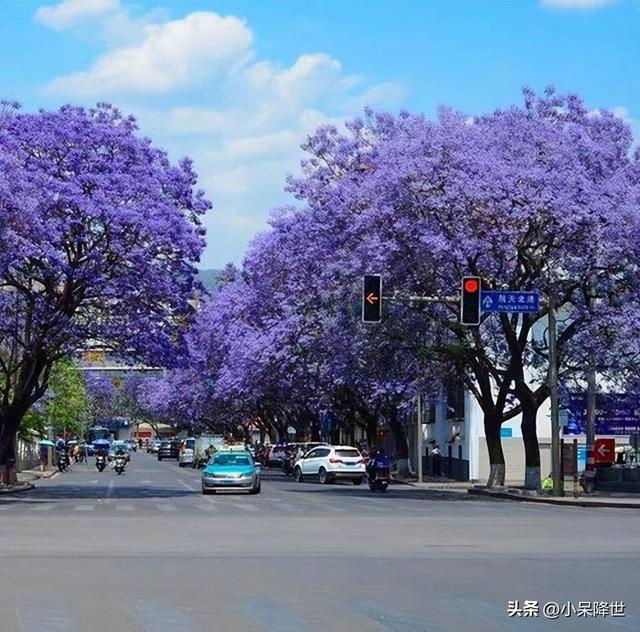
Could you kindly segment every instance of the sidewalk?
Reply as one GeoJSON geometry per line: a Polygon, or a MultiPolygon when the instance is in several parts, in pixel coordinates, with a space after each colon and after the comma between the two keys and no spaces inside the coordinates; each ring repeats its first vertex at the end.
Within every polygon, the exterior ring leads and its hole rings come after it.
{"type": "Polygon", "coordinates": [[[26,491],[30,490],[34,488],[33,481],[44,478],[49,478],[58,473],[58,469],[54,469],[44,472],[37,470],[26,470],[17,473],[18,482],[13,485],[0,485],[0,494],[8,494],[26,491]]]}
{"type": "Polygon", "coordinates": [[[569,491],[567,496],[561,497],[545,496],[534,490],[507,487],[492,489],[480,486],[470,486],[467,493],[480,496],[487,496],[524,502],[543,503],[564,506],[597,507],[640,509],[640,494],[629,494],[610,492],[596,492],[591,495],[582,495],[575,498],[569,491]]]}
{"type": "Polygon", "coordinates": [[[461,493],[466,493],[469,489],[473,487],[473,483],[466,481],[462,481],[438,477],[424,476],[422,482],[418,482],[416,478],[398,479],[393,479],[392,484],[405,484],[417,488],[425,490],[446,491],[461,493]]]}

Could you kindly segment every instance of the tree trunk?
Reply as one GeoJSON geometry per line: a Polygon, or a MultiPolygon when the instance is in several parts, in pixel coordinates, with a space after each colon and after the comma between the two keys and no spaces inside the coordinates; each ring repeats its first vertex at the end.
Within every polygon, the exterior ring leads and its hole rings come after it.
{"type": "Polygon", "coordinates": [[[486,440],[490,465],[490,473],[487,483],[487,487],[491,488],[504,486],[505,480],[505,463],[500,434],[501,422],[499,417],[485,414],[484,420],[486,440]]]}
{"type": "Polygon", "coordinates": [[[16,460],[15,447],[17,434],[20,423],[20,419],[16,419],[8,415],[5,415],[0,418],[0,484],[5,484],[9,485],[13,484],[17,481],[16,468],[15,469],[16,460]]]}
{"type": "Polygon", "coordinates": [[[536,424],[538,407],[536,403],[528,399],[521,402],[522,406],[522,417],[521,428],[525,453],[525,481],[524,485],[526,489],[540,489],[541,484],[540,467],[540,453],[537,435],[537,428],[536,424]]]}
{"type": "Polygon", "coordinates": [[[378,441],[378,427],[377,418],[373,415],[367,415],[366,420],[366,431],[367,441],[369,448],[376,446],[378,441]]]}
{"type": "Polygon", "coordinates": [[[408,477],[411,473],[409,465],[407,436],[405,428],[399,417],[397,409],[394,407],[389,410],[387,417],[394,441],[395,451],[395,458],[397,466],[398,475],[401,477],[408,477]]]}

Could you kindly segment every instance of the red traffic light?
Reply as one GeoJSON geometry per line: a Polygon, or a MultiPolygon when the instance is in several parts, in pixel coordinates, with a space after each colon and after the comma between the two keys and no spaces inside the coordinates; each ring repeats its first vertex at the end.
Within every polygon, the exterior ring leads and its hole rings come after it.
{"type": "Polygon", "coordinates": [[[481,281],[480,277],[474,276],[465,276],[462,280],[460,323],[466,326],[477,326],[480,324],[481,316],[480,302],[481,294],[481,281]]]}
{"type": "Polygon", "coordinates": [[[464,287],[465,292],[472,293],[474,293],[478,291],[479,287],[479,283],[477,279],[475,278],[469,278],[465,280],[464,287]]]}

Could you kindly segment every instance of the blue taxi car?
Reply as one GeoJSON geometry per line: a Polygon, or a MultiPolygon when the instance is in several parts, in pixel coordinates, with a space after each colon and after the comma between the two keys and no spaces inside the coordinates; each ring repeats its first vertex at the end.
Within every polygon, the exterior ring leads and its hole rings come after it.
{"type": "Polygon", "coordinates": [[[257,465],[249,451],[222,451],[215,453],[202,472],[202,494],[215,493],[219,490],[242,490],[247,491],[251,494],[259,494],[261,487],[261,474],[259,465],[257,465]]]}

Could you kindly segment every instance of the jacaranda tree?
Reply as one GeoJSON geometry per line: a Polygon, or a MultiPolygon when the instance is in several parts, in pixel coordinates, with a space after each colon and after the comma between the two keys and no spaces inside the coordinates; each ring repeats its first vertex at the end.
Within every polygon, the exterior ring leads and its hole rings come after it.
{"type": "Polygon", "coordinates": [[[180,335],[179,325],[189,313],[188,299],[192,297],[195,267],[204,245],[204,231],[199,217],[211,206],[201,191],[195,190],[196,177],[188,158],[172,165],[165,152],[138,135],[135,120],[102,103],[93,109],[66,106],[55,112],[21,113],[13,108],[4,111],[0,120],[0,468],[14,457],[14,437],[26,412],[45,393],[53,364],[81,347],[84,341],[99,341],[118,353],[160,363],[170,363],[180,335]]]}

